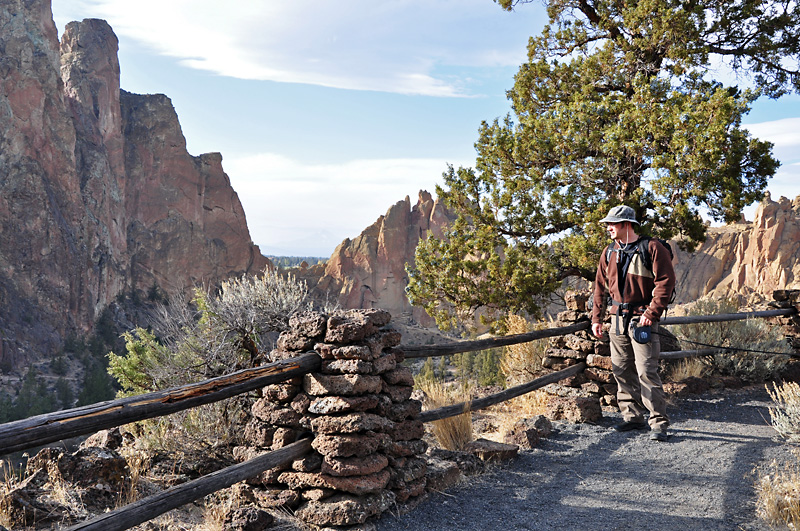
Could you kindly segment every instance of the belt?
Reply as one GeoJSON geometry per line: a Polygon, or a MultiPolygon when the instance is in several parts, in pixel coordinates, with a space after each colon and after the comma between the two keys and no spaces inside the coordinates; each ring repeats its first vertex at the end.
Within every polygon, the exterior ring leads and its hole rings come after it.
{"type": "MultiPolygon", "coordinates": [[[[646,309],[647,302],[643,301],[632,302],[624,303],[617,301],[612,298],[611,301],[612,305],[617,307],[616,315],[618,318],[621,316],[623,321],[623,327],[627,335],[629,326],[635,310],[640,309],[646,309]]],[[[614,322],[616,323],[616,334],[620,335],[619,326],[619,318],[614,322]]]]}

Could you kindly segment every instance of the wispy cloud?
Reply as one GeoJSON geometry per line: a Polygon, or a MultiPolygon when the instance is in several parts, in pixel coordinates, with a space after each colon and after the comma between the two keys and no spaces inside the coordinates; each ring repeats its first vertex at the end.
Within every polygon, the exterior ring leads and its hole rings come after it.
{"type": "MultiPolygon", "coordinates": [[[[337,244],[346,238],[354,238],[386,212],[388,208],[408,195],[414,205],[420,190],[426,190],[435,195],[435,186],[446,169],[446,163],[438,159],[376,159],[357,160],[338,165],[327,164],[309,165],[274,154],[267,153],[241,158],[226,158],[223,163],[246,211],[252,239],[266,252],[284,247],[298,247],[296,242],[317,234],[316,251],[328,257],[337,244]]],[[[470,162],[452,161],[456,166],[470,162]]]]}
{"type": "Polygon", "coordinates": [[[387,2],[368,0],[321,1],[317,0],[238,0],[232,3],[213,0],[55,0],[61,11],[107,19],[120,37],[132,39],[160,54],[178,58],[184,65],[235,78],[311,84],[337,88],[449,97],[470,95],[463,76],[452,77],[452,68],[515,66],[524,61],[527,36],[540,30],[541,10],[532,7],[509,15],[489,0],[406,0],[387,2]],[[505,31],[486,31],[501,24],[505,31]]]}

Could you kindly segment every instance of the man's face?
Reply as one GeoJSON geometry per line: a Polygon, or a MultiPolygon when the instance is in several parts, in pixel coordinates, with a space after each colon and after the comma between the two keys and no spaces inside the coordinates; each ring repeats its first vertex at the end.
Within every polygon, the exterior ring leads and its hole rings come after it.
{"type": "Polygon", "coordinates": [[[624,222],[618,222],[616,223],[606,223],[606,227],[610,238],[614,240],[620,239],[624,232],[623,228],[624,222]]]}

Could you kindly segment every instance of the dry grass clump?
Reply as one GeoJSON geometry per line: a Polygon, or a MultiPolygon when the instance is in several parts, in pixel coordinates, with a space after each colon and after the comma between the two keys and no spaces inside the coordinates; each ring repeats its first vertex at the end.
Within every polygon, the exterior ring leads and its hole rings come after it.
{"type": "MultiPolygon", "coordinates": [[[[757,495],[756,506],[756,515],[772,526],[783,525],[790,529],[797,529],[800,525],[800,471],[796,462],[788,467],[773,461],[769,466],[767,473],[759,472],[755,487],[757,495]]],[[[795,458],[798,451],[794,450],[795,458]]]]}
{"type": "Polygon", "coordinates": [[[792,442],[800,442],[800,385],[794,382],[785,382],[781,384],[775,384],[771,390],[767,384],[766,388],[771,398],[775,403],[775,407],[770,407],[769,410],[772,426],[781,436],[792,442]]]}
{"type": "MultiPolygon", "coordinates": [[[[512,386],[527,382],[534,379],[541,374],[542,364],[548,344],[546,340],[537,340],[530,342],[504,347],[503,354],[500,365],[501,370],[506,379],[507,385],[512,386]]],[[[545,328],[547,324],[543,322],[531,323],[521,316],[515,315],[509,315],[506,320],[508,334],[521,334],[545,328]]]]}
{"type": "Polygon", "coordinates": [[[694,358],[686,358],[670,364],[666,378],[667,381],[676,382],[680,382],[688,378],[693,377],[701,378],[709,372],[709,366],[702,359],[694,358]]]}
{"type": "Polygon", "coordinates": [[[472,423],[471,414],[468,410],[472,393],[472,386],[466,383],[449,385],[439,380],[433,379],[424,379],[417,382],[417,386],[425,395],[423,406],[426,411],[458,403],[465,402],[465,412],[456,416],[432,422],[432,433],[441,447],[450,450],[460,450],[473,440],[472,423]]]}
{"type": "Polygon", "coordinates": [[[515,423],[521,419],[534,417],[538,415],[544,415],[547,409],[547,405],[550,397],[546,391],[540,389],[496,405],[488,409],[497,421],[499,440],[500,443],[507,433],[511,432],[515,423]]]}

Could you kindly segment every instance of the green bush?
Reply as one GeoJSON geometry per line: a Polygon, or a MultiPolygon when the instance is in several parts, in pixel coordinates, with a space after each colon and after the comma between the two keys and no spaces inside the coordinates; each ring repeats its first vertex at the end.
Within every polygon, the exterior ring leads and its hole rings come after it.
{"type": "MultiPolygon", "coordinates": [[[[124,334],[126,352],[120,355],[108,353],[109,371],[122,388],[121,395],[127,396],[167,389],[229,373],[268,361],[267,354],[271,349],[271,334],[287,329],[290,314],[308,307],[306,285],[291,278],[283,278],[276,272],[267,272],[261,277],[246,276],[223,282],[219,290],[213,293],[197,289],[193,301],[188,301],[181,293],[171,297],[167,303],[157,305],[151,319],[151,330],[139,328],[124,334]]],[[[233,428],[241,421],[246,404],[238,397],[145,423],[152,446],[167,447],[179,440],[183,443],[193,441],[200,445],[229,443],[241,431],[233,428]],[[184,436],[176,438],[176,431],[184,436]]]]}

